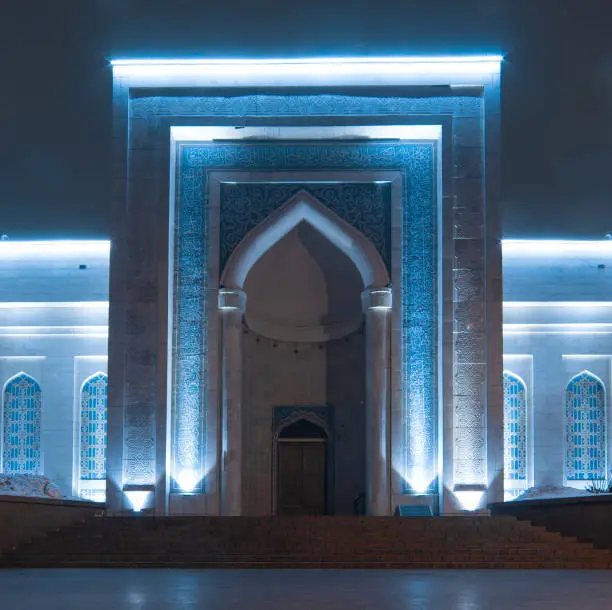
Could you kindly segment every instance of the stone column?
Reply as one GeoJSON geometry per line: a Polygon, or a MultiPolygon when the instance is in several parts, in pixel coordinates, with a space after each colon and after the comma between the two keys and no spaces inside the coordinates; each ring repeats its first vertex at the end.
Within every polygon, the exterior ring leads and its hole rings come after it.
{"type": "Polygon", "coordinates": [[[246,294],[240,289],[219,289],[219,307],[221,319],[222,362],[221,457],[221,514],[227,516],[239,516],[241,512],[242,460],[242,339],[243,332],[242,321],[246,303],[246,294]]]}
{"type": "Polygon", "coordinates": [[[362,303],[365,315],[366,337],[366,510],[367,515],[383,516],[391,513],[390,491],[390,330],[391,324],[392,292],[390,287],[375,289],[366,289],[362,294],[362,303]]]}

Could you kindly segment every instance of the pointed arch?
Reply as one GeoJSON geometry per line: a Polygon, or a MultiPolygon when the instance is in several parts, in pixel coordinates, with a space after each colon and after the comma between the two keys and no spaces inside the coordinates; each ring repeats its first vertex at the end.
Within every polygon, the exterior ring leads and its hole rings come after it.
{"type": "Polygon", "coordinates": [[[590,480],[603,479],[607,477],[606,452],[606,391],[603,381],[598,377],[589,371],[585,370],[570,379],[566,387],[565,398],[565,476],[566,480],[590,480]]]}
{"type": "Polygon", "coordinates": [[[330,438],[330,433],[329,426],[325,418],[307,410],[297,410],[281,421],[275,428],[273,440],[276,443],[284,430],[302,421],[307,422],[321,429],[325,435],[326,440],[330,438]]]}
{"type": "Polygon", "coordinates": [[[32,377],[24,372],[20,372],[6,382],[3,389],[2,456],[2,471],[7,474],[41,474],[42,467],[41,452],[41,427],[42,396],[40,384],[32,377]]]}
{"type": "Polygon", "coordinates": [[[104,372],[97,372],[86,379],[81,387],[80,396],[80,481],[97,481],[106,480],[107,433],[107,396],[108,378],[104,372]]]}
{"type": "Polygon", "coordinates": [[[282,206],[247,234],[230,256],[221,278],[221,285],[227,288],[243,289],[246,278],[250,270],[261,257],[301,222],[308,223],[337,247],[354,263],[362,279],[364,288],[383,287],[389,284],[389,276],[385,265],[378,251],[369,239],[326,207],[308,192],[303,190],[297,193],[282,206]]]}
{"type": "Polygon", "coordinates": [[[528,472],[527,457],[527,388],[523,378],[507,370],[503,372],[504,403],[503,412],[504,447],[504,480],[509,481],[527,481],[528,472]]]}

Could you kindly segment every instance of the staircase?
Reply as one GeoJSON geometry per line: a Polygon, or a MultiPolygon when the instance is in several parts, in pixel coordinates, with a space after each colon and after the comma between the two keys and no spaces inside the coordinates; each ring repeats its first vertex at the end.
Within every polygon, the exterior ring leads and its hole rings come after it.
{"type": "Polygon", "coordinates": [[[596,549],[592,546],[510,517],[471,516],[467,517],[320,517],[316,518],[218,517],[102,517],[53,531],[1,556],[0,563],[3,567],[33,567],[244,568],[352,568],[437,569],[532,568],[555,569],[607,569],[612,567],[612,551],[596,549]]]}

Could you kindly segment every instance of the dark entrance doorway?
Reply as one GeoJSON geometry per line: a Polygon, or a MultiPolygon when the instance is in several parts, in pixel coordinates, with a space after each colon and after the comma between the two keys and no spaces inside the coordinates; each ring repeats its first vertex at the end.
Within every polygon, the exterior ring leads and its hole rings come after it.
{"type": "Polygon", "coordinates": [[[277,447],[278,455],[278,498],[277,515],[318,515],[326,513],[326,504],[327,438],[324,430],[312,422],[302,419],[283,429],[279,434],[277,447]]]}

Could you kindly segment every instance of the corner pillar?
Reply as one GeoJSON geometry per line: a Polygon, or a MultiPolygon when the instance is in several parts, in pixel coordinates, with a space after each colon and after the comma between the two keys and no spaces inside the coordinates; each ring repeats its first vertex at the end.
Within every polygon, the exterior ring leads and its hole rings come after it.
{"type": "Polygon", "coordinates": [[[390,287],[385,288],[367,289],[362,293],[362,304],[365,316],[366,338],[366,504],[367,515],[382,516],[390,515],[390,463],[389,459],[390,445],[390,335],[392,300],[392,291],[390,287]]]}
{"type": "Polygon", "coordinates": [[[242,343],[243,339],[242,318],[245,310],[246,300],[246,293],[239,289],[219,289],[219,307],[221,319],[222,363],[221,453],[221,514],[227,516],[237,516],[241,515],[242,467],[242,343]]]}

